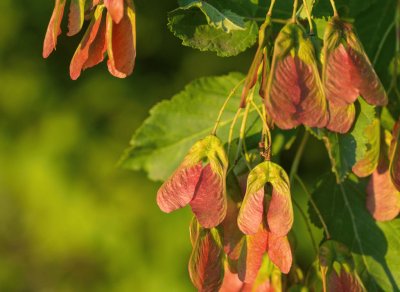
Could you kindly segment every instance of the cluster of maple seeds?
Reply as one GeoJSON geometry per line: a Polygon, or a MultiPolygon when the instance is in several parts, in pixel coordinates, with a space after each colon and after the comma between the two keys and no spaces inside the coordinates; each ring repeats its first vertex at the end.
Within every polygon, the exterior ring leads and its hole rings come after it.
{"type": "MultiPolygon", "coordinates": [[[[193,248],[189,263],[189,272],[193,283],[199,291],[274,291],[280,287],[280,273],[288,274],[292,265],[292,252],[287,235],[293,225],[293,210],[290,191],[290,181],[285,171],[278,165],[269,160],[270,153],[262,155],[267,160],[254,167],[248,174],[237,181],[228,174],[228,159],[221,140],[211,134],[193,146],[178,169],[161,187],[157,195],[157,202],[162,211],[170,212],[189,204],[194,214],[190,229],[190,236],[193,248]],[[265,262],[273,263],[272,269],[262,275],[261,267],[265,262]],[[242,184],[242,189],[235,187],[242,184]]],[[[275,124],[282,129],[291,129],[301,125],[309,127],[323,128],[343,134],[352,128],[356,115],[355,101],[361,96],[370,105],[385,106],[388,101],[386,93],[351,24],[342,20],[337,16],[332,17],[326,28],[322,53],[322,66],[320,66],[313,43],[301,25],[293,21],[284,26],[276,38],[273,53],[269,51],[271,33],[271,19],[269,13],[259,31],[259,45],[243,87],[241,107],[248,107],[248,94],[256,84],[261,71],[260,94],[263,99],[270,127],[275,124]]],[[[399,122],[393,133],[393,138],[386,156],[383,154],[368,186],[367,208],[377,220],[390,220],[397,216],[400,210],[400,163],[399,122]]],[[[346,288],[352,291],[363,291],[363,286],[354,269],[351,254],[345,246],[332,240],[327,240],[321,245],[319,254],[320,270],[323,274],[324,288],[328,287],[330,291],[342,291],[346,288]],[[332,270],[334,260],[340,268],[332,270]]],[[[371,175],[363,170],[360,162],[352,170],[360,177],[371,175]]]]}
{"type": "MultiPolygon", "coordinates": [[[[107,52],[108,58],[107,64],[109,72],[114,76],[120,78],[124,78],[131,74],[134,68],[136,53],[136,17],[134,5],[132,0],[71,0],[68,19],[68,36],[73,36],[80,32],[86,18],[91,20],[87,29],[70,63],[70,73],[71,79],[76,80],[80,75],[83,70],[94,66],[102,62],[107,52]]],[[[43,51],[43,57],[47,58],[56,48],[58,36],[61,34],[61,25],[67,0],[55,0],[55,5],[47,30],[44,42],[43,51]]]]}
{"type": "MultiPolygon", "coordinates": [[[[190,228],[190,236],[193,249],[189,264],[189,273],[194,285],[201,291],[273,291],[281,285],[279,273],[288,273],[292,265],[292,252],[287,235],[293,225],[293,210],[290,191],[290,181],[285,171],[278,165],[269,160],[269,153],[263,155],[266,160],[258,165],[243,177],[230,176],[228,172],[228,159],[221,141],[213,134],[194,144],[180,166],[162,186],[157,195],[157,203],[163,211],[170,212],[190,204],[194,215],[190,228]],[[270,264],[267,272],[260,276],[260,270],[264,263],[270,264]]],[[[332,132],[347,133],[352,127],[356,114],[355,102],[360,95],[368,104],[382,106],[387,104],[387,95],[350,23],[343,21],[335,14],[326,27],[321,67],[312,41],[307,35],[303,27],[294,20],[283,27],[276,39],[272,55],[269,46],[272,34],[270,11],[259,31],[259,45],[243,87],[241,107],[246,107],[250,90],[256,85],[262,64],[260,94],[264,101],[267,114],[265,119],[283,129],[291,129],[302,124],[309,127],[326,128],[332,132]]],[[[124,78],[132,73],[136,55],[135,9],[132,0],[71,0],[68,25],[70,36],[77,34],[82,28],[85,19],[91,19],[89,26],[71,61],[70,74],[72,79],[77,79],[82,71],[103,61],[106,52],[108,56],[108,69],[113,76],[124,78]]],[[[367,207],[376,220],[386,221],[394,218],[400,213],[400,124],[399,120],[381,153],[380,159],[367,187],[367,207]]],[[[342,244],[329,240],[321,244],[319,256],[321,271],[325,275],[336,260],[341,268],[334,272],[330,271],[327,285],[333,291],[343,291],[344,287],[357,291],[364,290],[354,271],[350,252],[342,244]]],[[[66,0],[56,0],[44,42],[43,57],[47,58],[55,50],[61,26],[66,0]]],[[[364,171],[362,163],[353,166],[353,172],[360,177],[371,175],[370,171],[364,171]]]]}

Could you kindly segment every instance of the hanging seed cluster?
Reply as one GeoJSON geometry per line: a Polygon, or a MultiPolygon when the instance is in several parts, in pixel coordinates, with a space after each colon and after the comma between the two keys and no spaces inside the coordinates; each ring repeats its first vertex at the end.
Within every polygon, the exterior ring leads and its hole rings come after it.
{"type": "MultiPolygon", "coordinates": [[[[81,31],[85,20],[90,20],[89,25],[70,63],[70,75],[71,79],[76,80],[80,75],[83,70],[95,66],[103,61],[106,53],[108,57],[107,63],[109,72],[114,76],[120,78],[124,78],[130,75],[134,68],[136,53],[136,17],[134,5],[132,0],[71,0],[70,5],[68,19],[68,36],[73,36],[81,31]]],[[[47,58],[56,48],[58,36],[61,34],[61,25],[67,0],[56,0],[55,5],[47,30],[44,42],[43,51],[43,57],[47,58]]]]}
{"type": "MultiPolygon", "coordinates": [[[[259,41],[257,50],[243,85],[240,108],[247,108],[253,97],[252,91],[260,78],[260,95],[264,101],[265,111],[261,155],[265,160],[252,168],[246,175],[235,176],[236,159],[231,166],[222,142],[215,134],[196,142],[174,174],[159,188],[157,202],[162,211],[170,212],[190,204],[194,215],[190,228],[190,237],[193,249],[189,262],[189,273],[194,286],[200,291],[279,291],[283,286],[281,274],[288,274],[293,266],[292,250],[288,234],[293,224],[293,210],[289,177],[283,168],[270,160],[271,141],[269,131],[274,125],[282,129],[290,129],[303,125],[308,127],[323,128],[342,134],[346,133],[353,127],[356,116],[355,104],[360,96],[370,105],[383,106],[388,102],[387,95],[351,24],[335,16],[330,19],[325,32],[322,56],[318,56],[312,40],[305,28],[294,20],[287,22],[273,41],[271,17],[269,13],[259,31],[259,41]]],[[[373,169],[365,168],[369,161],[361,161],[353,167],[354,173],[361,177],[367,176],[374,172],[368,186],[367,207],[377,220],[390,220],[397,216],[400,210],[399,195],[399,124],[396,125],[387,153],[373,169]]],[[[347,248],[340,243],[328,239],[320,246],[319,263],[324,285],[330,291],[361,291],[365,290],[355,270],[351,254],[347,248]]],[[[376,139],[380,144],[379,120],[371,130],[378,128],[376,139]]]]}
{"type": "MultiPolygon", "coordinates": [[[[274,40],[272,29],[272,4],[264,22],[260,27],[258,47],[243,86],[239,111],[245,107],[245,116],[253,100],[254,88],[259,80],[260,87],[259,94],[263,100],[264,106],[261,116],[263,123],[260,162],[244,174],[236,172],[241,152],[246,153],[242,142],[245,137],[243,125],[240,133],[237,156],[231,161],[222,141],[216,135],[218,123],[212,133],[194,144],[178,168],[160,188],[157,194],[157,203],[161,210],[168,213],[190,204],[194,216],[189,228],[192,251],[189,262],[189,273],[194,286],[200,291],[281,291],[284,284],[281,276],[292,271],[299,277],[297,268],[292,257],[292,242],[288,236],[293,224],[293,210],[291,194],[291,179],[282,167],[271,161],[271,128],[275,126],[285,130],[295,128],[301,125],[313,128],[324,128],[343,135],[353,127],[356,116],[356,101],[361,96],[369,105],[384,106],[388,103],[387,95],[351,24],[339,18],[334,7],[335,14],[329,21],[325,30],[321,56],[318,55],[311,37],[303,26],[296,21],[297,0],[295,0],[293,18],[286,23],[274,40]]],[[[91,21],[71,61],[70,74],[72,79],[77,79],[82,71],[103,61],[108,55],[108,70],[112,75],[122,78],[132,74],[136,55],[136,16],[132,0],[71,0],[68,19],[68,36],[72,36],[81,31],[85,20],[91,21]]],[[[394,219],[400,211],[400,121],[396,123],[392,133],[385,133],[385,143],[381,144],[380,124],[378,119],[367,129],[371,144],[376,144],[379,151],[371,152],[353,166],[352,170],[359,177],[371,176],[367,189],[367,208],[376,220],[383,221],[394,219]]],[[[320,245],[318,257],[323,286],[330,291],[364,291],[365,289],[356,272],[351,254],[347,247],[327,236],[327,240],[320,245]]],[[[44,41],[43,57],[47,58],[56,48],[58,37],[61,33],[61,26],[66,0],[55,0],[55,5],[44,41]]]]}

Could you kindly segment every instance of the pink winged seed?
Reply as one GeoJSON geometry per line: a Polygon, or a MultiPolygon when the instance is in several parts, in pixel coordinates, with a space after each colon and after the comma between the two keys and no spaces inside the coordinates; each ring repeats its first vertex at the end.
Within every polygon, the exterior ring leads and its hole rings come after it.
{"type": "Polygon", "coordinates": [[[223,261],[223,250],[215,241],[210,230],[203,230],[201,235],[199,236],[191,255],[189,262],[189,275],[194,285],[199,291],[210,292],[218,291],[223,281],[224,272],[223,261]]]}
{"type": "Polygon", "coordinates": [[[246,194],[246,196],[241,207],[239,215],[237,220],[239,228],[243,233],[248,234],[253,234],[257,233],[259,227],[263,217],[264,206],[264,188],[262,188],[256,192],[252,194],[246,194]]]}
{"type": "Polygon", "coordinates": [[[358,87],[359,93],[368,103],[374,105],[383,106],[387,104],[388,100],[386,92],[377,75],[366,54],[357,52],[351,48],[348,48],[348,52],[354,64],[357,69],[357,74],[353,75],[352,82],[358,87]]]}
{"type": "Polygon", "coordinates": [[[269,233],[268,246],[268,255],[272,262],[280,269],[282,273],[286,274],[289,273],[290,269],[292,265],[292,254],[290,245],[288,240],[286,236],[281,237],[276,235],[272,233],[269,233]]]}
{"type": "Polygon", "coordinates": [[[68,28],[69,30],[67,34],[68,36],[72,36],[76,34],[81,30],[84,19],[83,18],[83,14],[80,7],[79,2],[81,0],[71,0],[70,7],[70,9],[68,19],[68,28]]]}
{"type": "Polygon", "coordinates": [[[311,65],[306,64],[296,56],[287,55],[283,60],[277,60],[271,76],[269,95],[266,100],[266,104],[268,112],[272,117],[275,123],[282,129],[290,129],[302,124],[312,127],[325,127],[329,118],[327,110],[326,102],[322,88],[318,83],[316,74],[311,65]]]}
{"type": "Polygon", "coordinates": [[[293,210],[291,198],[289,189],[287,189],[287,193],[279,193],[276,187],[273,187],[272,192],[272,198],[270,202],[267,214],[267,218],[268,226],[271,232],[278,236],[283,236],[287,235],[291,228],[293,224],[293,210]]]}
{"type": "Polygon", "coordinates": [[[120,78],[124,78],[130,75],[133,71],[135,63],[136,53],[135,19],[127,11],[119,23],[113,22],[112,17],[108,16],[107,19],[107,50],[109,59],[107,63],[109,72],[114,76],[120,78]]]}
{"type": "Polygon", "coordinates": [[[227,195],[227,211],[226,216],[224,220],[221,225],[223,230],[223,237],[224,251],[228,258],[232,261],[237,261],[239,256],[243,234],[239,229],[237,223],[237,218],[239,211],[237,204],[227,195]]]}
{"type": "Polygon", "coordinates": [[[97,19],[93,19],[91,24],[89,26],[85,35],[77,49],[71,61],[70,68],[70,75],[71,79],[76,80],[80,75],[82,70],[84,70],[97,64],[103,60],[105,51],[105,22],[101,14],[97,19]]]}
{"type": "Polygon", "coordinates": [[[328,103],[329,105],[330,119],[327,127],[330,131],[337,132],[343,134],[348,132],[351,128],[354,122],[356,112],[355,107],[353,103],[346,105],[341,106],[329,101],[328,103]]]}
{"type": "Polygon", "coordinates": [[[262,264],[263,255],[264,255],[267,249],[268,239],[268,232],[260,225],[259,231],[253,235],[247,235],[246,240],[243,245],[239,259],[238,266],[238,275],[240,280],[247,283],[253,283],[257,276],[259,270],[262,264]]]}
{"type": "Polygon", "coordinates": [[[104,0],[104,3],[114,22],[118,24],[120,22],[124,15],[124,0],[104,0]]]}
{"type": "Polygon", "coordinates": [[[232,273],[229,269],[227,265],[225,265],[225,270],[223,282],[221,287],[219,291],[217,292],[243,292],[242,288],[243,288],[244,283],[238,278],[238,274],[236,273],[232,273]]]}
{"type": "Polygon", "coordinates": [[[61,27],[60,27],[64,12],[65,4],[65,0],[56,0],[54,9],[47,29],[44,41],[43,50],[43,58],[47,58],[52,52],[56,48],[57,42],[57,38],[61,33],[61,27]]]}
{"type": "Polygon", "coordinates": [[[337,274],[335,270],[332,271],[329,277],[328,284],[328,291],[335,292],[349,291],[350,292],[360,292],[364,291],[364,290],[355,276],[347,272],[342,268],[340,272],[340,276],[337,274]]]}
{"type": "Polygon", "coordinates": [[[400,191],[400,121],[398,121],[395,125],[393,132],[393,140],[392,140],[390,152],[391,152],[391,159],[390,172],[392,181],[396,188],[400,191]]]}
{"type": "Polygon", "coordinates": [[[358,98],[359,94],[357,86],[354,82],[354,79],[358,74],[357,70],[350,55],[342,43],[329,54],[326,61],[327,62],[325,72],[324,86],[327,99],[337,107],[344,107],[347,105],[351,104],[358,98]]]}
{"type": "Polygon", "coordinates": [[[381,160],[377,168],[372,175],[368,184],[367,189],[367,199],[366,204],[369,211],[374,218],[379,221],[388,221],[393,219],[399,214],[400,208],[400,194],[391,181],[388,166],[386,160],[381,160]]]}
{"type": "Polygon", "coordinates": [[[224,186],[224,179],[219,175],[213,171],[210,164],[207,164],[201,173],[195,190],[193,198],[189,203],[197,219],[202,227],[211,228],[220,224],[225,218],[227,210],[227,204],[224,186]]]}
{"type": "Polygon", "coordinates": [[[194,195],[198,181],[200,177],[202,170],[202,165],[203,164],[199,163],[195,165],[190,167],[180,166],[174,173],[160,188],[157,194],[157,203],[161,210],[168,213],[185,206],[191,201],[194,195]]]}

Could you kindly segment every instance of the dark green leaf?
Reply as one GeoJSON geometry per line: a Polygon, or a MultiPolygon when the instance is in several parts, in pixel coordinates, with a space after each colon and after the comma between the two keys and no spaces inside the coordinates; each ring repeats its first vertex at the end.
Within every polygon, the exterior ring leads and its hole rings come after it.
{"type": "MultiPolygon", "coordinates": [[[[356,268],[364,283],[368,291],[398,291],[400,283],[400,267],[399,263],[400,253],[400,219],[395,220],[390,222],[380,223],[375,222],[365,207],[365,195],[366,183],[352,176],[341,185],[336,184],[335,178],[331,175],[322,178],[312,196],[326,223],[332,239],[339,241],[347,245],[351,250],[355,260],[356,268]]],[[[312,221],[316,226],[321,227],[321,223],[310,205],[309,210],[312,221]]]]}
{"type": "MultiPolygon", "coordinates": [[[[213,5],[212,1],[187,0],[182,2],[184,5],[169,13],[168,18],[168,27],[175,35],[182,40],[182,44],[188,46],[204,51],[211,51],[215,52],[220,56],[234,56],[245,50],[254,44],[257,41],[258,27],[256,22],[238,14],[233,10],[235,3],[230,4],[228,1],[222,1],[213,5]]],[[[249,2],[242,5],[250,7],[255,5],[248,1],[241,2],[249,2]]],[[[240,9],[244,12],[244,9],[240,9]]]]}
{"type": "Polygon", "coordinates": [[[350,172],[352,168],[356,163],[364,158],[368,150],[371,145],[367,135],[367,132],[374,122],[376,114],[375,107],[368,104],[363,100],[359,98],[360,107],[358,113],[355,124],[349,133],[343,135],[343,134],[334,133],[326,130],[316,129],[308,130],[317,138],[324,141],[326,147],[331,161],[332,169],[336,176],[339,183],[344,180],[350,172]]]}

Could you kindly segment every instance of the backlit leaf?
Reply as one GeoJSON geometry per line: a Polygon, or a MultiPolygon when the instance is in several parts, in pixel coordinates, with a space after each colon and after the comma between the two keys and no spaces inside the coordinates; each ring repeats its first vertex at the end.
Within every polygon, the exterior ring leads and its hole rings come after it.
{"type": "MultiPolygon", "coordinates": [[[[197,80],[188,85],[185,90],[168,101],[164,101],[154,107],[150,112],[150,116],[137,131],[131,141],[131,147],[127,152],[121,162],[124,167],[135,169],[144,169],[152,180],[166,180],[179,165],[190,148],[195,142],[203,138],[212,131],[218,112],[229,93],[244,76],[239,74],[231,74],[220,77],[210,77],[197,80]]],[[[230,126],[240,102],[240,95],[237,91],[228,104],[220,122],[220,126],[217,133],[222,141],[227,141],[230,126]]],[[[255,110],[251,108],[247,124],[251,125],[257,118],[255,110]]],[[[233,138],[237,138],[239,125],[236,125],[233,138]]],[[[239,118],[243,117],[242,113],[239,118]]]]}

